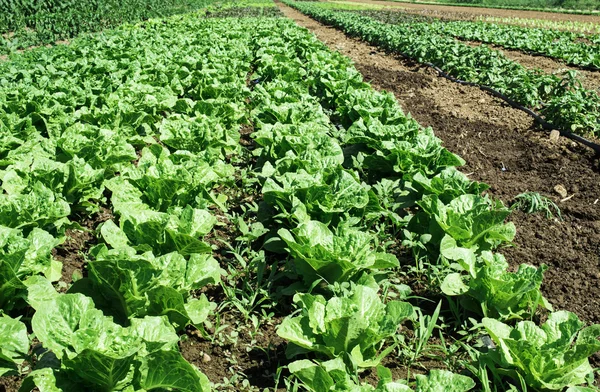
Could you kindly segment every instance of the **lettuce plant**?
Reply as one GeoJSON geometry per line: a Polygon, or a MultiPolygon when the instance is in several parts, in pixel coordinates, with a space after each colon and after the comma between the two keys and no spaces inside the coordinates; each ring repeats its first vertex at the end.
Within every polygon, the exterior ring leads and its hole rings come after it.
{"type": "Polygon", "coordinates": [[[179,338],[165,316],[132,319],[130,327],[122,327],[96,308],[92,299],[81,294],[60,294],[44,279],[39,277],[28,280],[29,293],[28,300],[36,311],[31,321],[33,332],[55,359],[40,360],[38,367],[25,379],[20,391],[30,391],[37,387],[44,391],[90,390],[133,391],[161,388],[172,388],[182,391],[210,391],[208,379],[181,356],[177,346],[179,338]]]}
{"type": "Polygon", "coordinates": [[[527,386],[542,390],[560,391],[567,387],[573,387],[585,383],[589,377],[593,377],[593,370],[587,358],[600,350],[600,324],[584,328],[584,324],[575,314],[565,311],[559,311],[551,314],[543,325],[539,326],[530,321],[520,321],[516,326],[512,327],[492,318],[483,318],[483,325],[498,347],[486,354],[493,362],[495,367],[509,375],[515,380],[523,380],[527,386]]]}
{"type": "Polygon", "coordinates": [[[0,318],[0,377],[19,374],[19,367],[28,356],[29,346],[29,342],[26,325],[17,319],[16,320],[3,314],[0,318]]]}
{"type": "Polygon", "coordinates": [[[76,282],[70,289],[70,293],[82,293],[88,295],[105,313],[113,316],[115,320],[124,325],[129,325],[131,318],[149,316],[167,316],[170,322],[178,328],[182,328],[189,324],[201,325],[215,305],[210,303],[204,294],[195,298],[189,293],[201,288],[207,284],[218,284],[224,272],[212,256],[205,254],[192,254],[187,259],[177,252],[155,257],[150,252],[142,255],[128,254],[126,248],[108,250],[103,244],[92,250],[95,260],[89,262],[89,276],[76,282]]]}
{"type": "Polygon", "coordinates": [[[321,361],[299,360],[291,363],[288,367],[292,375],[300,381],[305,389],[311,392],[340,391],[357,392],[384,392],[391,391],[404,392],[413,391],[404,383],[392,380],[391,371],[378,365],[378,373],[380,380],[376,388],[366,383],[361,383],[355,368],[352,364],[348,364],[340,357],[326,361],[320,362],[321,361]]]}
{"type": "Polygon", "coordinates": [[[337,226],[334,232],[323,223],[316,221],[308,221],[300,224],[290,231],[286,229],[281,229],[277,232],[286,244],[294,261],[294,268],[304,281],[309,284],[321,277],[330,283],[347,281],[358,272],[371,269],[385,269],[400,266],[396,256],[372,250],[375,237],[367,231],[356,228],[343,223],[337,226]]]}
{"type": "Polygon", "coordinates": [[[409,221],[408,230],[415,233],[429,233],[428,247],[434,246],[431,251],[435,254],[438,252],[447,259],[456,261],[467,271],[474,276],[476,272],[477,256],[483,251],[493,250],[501,245],[510,243],[516,234],[516,230],[513,222],[503,223],[511,212],[499,201],[493,201],[489,198],[472,194],[461,195],[447,203],[442,202],[436,194],[424,196],[417,204],[424,210],[409,221]],[[428,225],[427,229],[423,225],[428,225]]]}
{"type": "Polygon", "coordinates": [[[517,271],[513,272],[508,271],[508,264],[503,255],[485,251],[479,259],[475,277],[458,273],[452,273],[446,276],[441,286],[442,291],[447,295],[458,296],[461,303],[465,308],[488,317],[496,318],[501,321],[513,319],[524,319],[532,317],[539,308],[552,310],[551,306],[543,296],[540,290],[543,279],[543,273],[548,268],[544,265],[537,268],[526,264],[520,265],[517,271]]]}
{"type": "Polygon", "coordinates": [[[0,309],[8,311],[15,307],[23,306],[24,288],[23,280],[32,275],[41,274],[50,280],[55,281],[60,278],[62,266],[60,262],[54,259],[51,254],[53,248],[58,245],[61,241],[42,229],[34,228],[25,238],[21,230],[0,226],[0,309]]]}
{"type": "Polygon", "coordinates": [[[371,191],[369,186],[360,182],[356,173],[345,170],[340,166],[329,169],[314,174],[310,174],[302,169],[297,172],[288,172],[276,178],[267,178],[263,188],[264,199],[268,204],[279,207],[284,213],[291,214],[295,209],[300,208],[305,211],[305,216],[327,223],[338,220],[345,215],[361,215],[363,211],[369,204],[371,191]]]}
{"type": "Polygon", "coordinates": [[[285,318],[277,331],[278,335],[290,342],[287,347],[286,353],[289,358],[305,352],[316,352],[328,358],[335,358],[345,353],[350,355],[352,362],[359,367],[369,367],[376,366],[384,356],[394,349],[393,345],[380,352],[386,340],[394,335],[402,322],[412,317],[414,313],[413,307],[409,303],[398,301],[383,303],[378,293],[378,287],[372,277],[363,284],[350,283],[350,289],[344,289],[328,300],[323,295],[297,294],[293,298],[300,310],[300,316],[285,318]]]}
{"type": "Polygon", "coordinates": [[[307,390],[311,392],[341,391],[350,392],[434,392],[442,391],[455,392],[465,392],[473,388],[475,384],[471,378],[444,370],[433,369],[426,375],[419,374],[415,376],[416,380],[415,390],[411,388],[405,380],[394,381],[390,370],[382,366],[377,366],[378,383],[375,387],[369,384],[360,382],[355,368],[345,362],[341,357],[322,362],[306,360],[301,360],[291,363],[288,367],[293,376],[299,379],[307,390]]]}

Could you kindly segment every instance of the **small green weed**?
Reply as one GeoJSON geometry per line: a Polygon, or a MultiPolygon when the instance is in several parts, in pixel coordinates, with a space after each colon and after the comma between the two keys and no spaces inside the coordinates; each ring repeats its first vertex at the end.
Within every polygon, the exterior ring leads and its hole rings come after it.
{"type": "Polygon", "coordinates": [[[515,196],[515,201],[512,205],[512,209],[517,209],[529,213],[534,213],[541,212],[545,213],[546,218],[551,219],[556,215],[559,219],[562,219],[560,208],[553,201],[537,192],[525,192],[515,196]]]}

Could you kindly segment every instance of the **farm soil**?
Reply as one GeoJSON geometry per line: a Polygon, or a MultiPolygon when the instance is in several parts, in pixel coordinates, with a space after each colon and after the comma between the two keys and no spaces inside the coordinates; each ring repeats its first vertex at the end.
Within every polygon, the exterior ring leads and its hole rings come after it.
{"type": "Polygon", "coordinates": [[[572,311],[587,322],[600,323],[600,184],[600,174],[596,168],[592,152],[564,138],[552,142],[545,133],[536,129],[532,119],[522,112],[508,106],[479,89],[458,85],[438,76],[430,69],[386,53],[359,40],[348,37],[338,30],[323,25],[280,3],[283,13],[311,31],[328,46],[351,58],[366,80],[375,88],[393,92],[401,106],[423,125],[432,127],[448,149],[460,155],[467,162],[461,170],[472,178],[490,185],[490,195],[508,204],[519,194],[526,191],[536,191],[551,198],[562,210],[562,220],[516,212],[510,217],[518,229],[514,247],[502,249],[513,269],[521,263],[549,265],[542,291],[556,310],[563,309],[572,311]],[[553,188],[561,184],[572,198],[563,202],[553,188]]]}
{"type": "Polygon", "coordinates": [[[188,338],[180,342],[180,349],[184,358],[198,367],[214,384],[224,384],[229,380],[235,380],[237,374],[243,373],[251,385],[262,388],[274,387],[274,376],[279,366],[287,365],[288,361],[285,356],[285,341],[275,333],[275,326],[281,323],[282,318],[273,318],[269,324],[263,324],[254,334],[243,328],[245,322],[236,315],[223,320],[224,324],[230,324],[221,336],[231,336],[231,341],[215,344],[206,340],[195,330],[190,330],[187,334],[188,338]]]}
{"type": "Polygon", "coordinates": [[[0,392],[14,392],[18,391],[23,381],[23,378],[15,376],[6,376],[0,378],[0,392]]]}
{"type": "Polygon", "coordinates": [[[63,283],[63,292],[67,289],[76,277],[83,277],[87,275],[85,267],[85,254],[87,254],[91,247],[97,244],[97,239],[94,233],[101,223],[114,218],[112,213],[108,208],[102,207],[98,212],[89,217],[83,217],[74,216],[70,217],[71,220],[77,222],[82,226],[82,230],[69,229],[65,233],[65,242],[52,250],[52,254],[55,259],[61,262],[63,266],[61,282],[63,283]]]}
{"type": "Polygon", "coordinates": [[[553,21],[568,21],[592,23],[600,23],[600,16],[592,15],[586,15],[568,14],[548,12],[500,9],[475,7],[469,7],[442,5],[430,5],[390,1],[378,0],[346,0],[348,1],[358,3],[379,5],[400,8],[404,8],[408,10],[423,11],[427,11],[431,13],[464,15],[460,19],[469,14],[476,16],[484,15],[505,18],[517,17],[522,18],[526,18],[541,19],[553,21]]]}

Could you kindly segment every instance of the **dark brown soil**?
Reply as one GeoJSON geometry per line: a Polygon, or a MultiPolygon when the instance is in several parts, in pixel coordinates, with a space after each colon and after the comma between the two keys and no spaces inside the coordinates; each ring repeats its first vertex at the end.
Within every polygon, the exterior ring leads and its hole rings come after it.
{"type": "Polygon", "coordinates": [[[243,124],[240,130],[240,143],[243,147],[247,148],[254,147],[254,140],[249,136],[254,132],[254,128],[252,124],[243,124]]]}
{"type": "Polygon", "coordinates": [[[67,230],[65,243],[53,250],[53,257],[57,260],[61,261],[63,266],[61,282],[68,284],[72,283],[73,278],[82,277],[84,268],[85,259],[84,255],[91,246],[96,243],[94,234],[90,231],[72,230],[67,230]]]}
{"type": "Polygon", "coordinates": [[[248,321],[226,317],[221,321],[225,324],[229,324],[220,336],[231,337],[225,341],[211,342],[203,338],[197,330],[188,331],[187,338],[180,343],[180,349],[186,360],[195,365],[215,384],[227,385],[227,388],[219,388],[219,390],[235,390],[235,379],[240,376],[248,380],[252,386],[263,388],[273,388],[278,367],[286,365],[290,361],[285,358],[285,341],[275,333],[275,326],[281,324],[282,318],[275,318],[260,326],[256,332],[251,333],[247,326],[252,324],[248,321]]]}
{"type": "Polygon", "coordinates": [[[5,377],[0,377],[0,392],[14,392],[18,391],[20,387],[23,380],[21,377],[15,376],[7,376],[5,377]]]}
{"type": "Polygon", "coordinates": [[[556,21],[568,21],[600,23],[600,16],[596,15],[586,15],[568,14],[548,12],[516,10],[500,9],[476,7],[468,7],[444,5],[430,5],[401,2],[378,0],[347,0],[353,2],[405,8],[411,10],[426,10],[444,13],[452,13],[493,16],[498,17],[514,17],[542,19],[556,21]]]}
{"type": "Polygon", "coordinates": [[[536,191],[551,198],[560,206],[564,221],[549,220],[544,217],[516,212],[511,218],[518,230],[514,248],[505,248],[504,253],[513,266],[523,263],[549,265],[543,289],[544,294],[555,307],[572,311],[588,322],[600,322],[600,202],[600,175],[594,167],[593,154],[580,146],[564,139],[551,143],[546,134],[536,129],[531,118],[476,88],[461,86],[439,77],[429,69],[382,52],[377,48],[347,36],[335,29],[324,26],[288,7],[280,5],[284,14],[310,30],[331,48],[353,59],[357,68],[375,88],[393,92],[402,107],[423,125],[432,127],[448,149],[462,156],[466,161],[463,171],[473,179],[491,184],[490,194],[508,204],[519,194],[526,191],[536,191]],[[553,189],[558,184],[565,186],[571,199],[562,203],[553,189]]]}
{"type": "Polygon", "coordinates": [[[93,245],[97,244],[97,239],[95,235],[95,231],[99,224],[113,218],[112,212],[108,209],[102,207],[100,211],[94,214],[90,217],[78,218],[76,217],[72,219],[79,222],[84,229],[80,230],[70,229],[66,231],[65,235],[66,239],[64,243],[52,250],[52,253],[54,258],[63,264],[61,282],[66,284],[63,288],[65,291],[71,283],[76,279],[86,275],[85,266],[85,255],[93,245]]]}

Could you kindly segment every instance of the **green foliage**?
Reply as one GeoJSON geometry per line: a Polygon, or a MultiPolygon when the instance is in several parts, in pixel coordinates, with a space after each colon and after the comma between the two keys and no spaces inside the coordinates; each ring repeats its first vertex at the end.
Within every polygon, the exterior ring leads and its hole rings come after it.
{"type": "Polygon", "coordinates": [[[51,367],[41,368],[32,372],[23,383],[22,390],[28,391],[47,383],[52,379],[57,386],[67,381],[71,388],[81,388],[90,387],[95,390],[126,390],[131,387],[150,389],[160,386],[174,387],[184,391],[210,390],[207,379],[183,359],[177,350],[178,337],[166,317],[150,317],[132,320],[131,326],[125,328],[113,322],[112,318],[104,316],[91,299],[81,294],[57,294],[52,287],[42,280],[38,279],[30,282],[30,303],[37,309],[32,320],[33,332],[56,357],[60,362],[51,367]],[[133,370],[137,368],[141,370],[137,375],[133,370]]]}
{"type": "Polygon", "coordinates": [[[351,364],[346,364],[343,358],[339,357],[334,359],[322,362],[305,360],[295,361],[288,366],[293,376],[301,380],[303,387],[312,392],[331,391],[372,392],[431,392],[440,391],[465,392],[472,389],[475,385],[474,381],[468,377],[455,374],[449,371],[434,369],[430,371],[428,375],[416,374],[416,385],[414,390],[408,386],[404,380],[394,381],[390,370],[381,366],[376,367],[379,380],[376,388],[366,383],[359,383],[355,370],[351,364]]]}
{"type": "Polygon", "coordinates": [[[543,325],[537,326],[532,321],[521,321],[515,327],[511,327],[497,320],[488,318],[483,318],[483,324],[498,347],[496,351],[491,351],[488,355],[498,369],[504,370],[516,380],[522,379],[529,387],[545,390],[562,390],[566,387],[579,385],[586,382],[593,372],[588,360],[589,355],[600,350],[600,326],[596,325],[584,328],[584,324],[572,312],[560,311],[551,314],[543,325]]]}
{"type": "MultiPolygon", "coordinates": [[[[332,52],[307,31],[282,18],[201,18],[198,13],[129,26],[75,39],[69,46],[38,48],[0,63],[0,176],[3,212],[0,230],[1,306],[12,314],[27,314],[21,320],[9,319],[4,324],[17,341],[0,342],[0,369],[8,375],[24,371],[24,357],[32,367],[22,386],[22,391],[165,390],[202,391],[211,388],[205,376],[184,360],[177,347],[182,331],[193,326],[214,343],[235,344],[237,330],[224,339],[222,322],[226,318],[240,320],[235,326],[253,335],[261,332],[261,323],[289,305],[289,295],[294,293],[298,312],[286,316],[277,333],[289,342],[287,354],[299,360],[290,364],[292,388],[391,391],[469,390],[474,386],[472,379],[445,370],[417,376],[413,383],[393,380],[389,370],[378,368],[379,386],[365,385],[360,372],[379,363],[397,347],[412,347],[399,327],[406,320],[419,315],[413,364],[427,349],[427,342],[438,329],[446,328],[447,311],[442,300],[432,316],[407,302],[410,290],[399,282],[397,255],[410,256],[441,270],[439,281],[451,271],[461,273],[450,294],[499,319],[524,318],[545,302],[538,296],[543,268],[527,267],[509,274],[500,256],[489,255],[512,240],[514,225],[505,223],[509,210],[480,193],[488,187],[470,180],[455,168],[464,162],[443,147],[430,128],[425,128],[403,113],[392,94],[375,91],[344,56],[332,52]],[[73,220],[92,226],[94,246],[80,256],[85,260],[85,276],[58,292],[51,282],[62,277],[53,257],[73,220]],[[207,285],[227,285],[218,308],[202,293],[207,285]],[[42,345],[25,353],[24,323],[42,345]]],[[[244,2],[243,6],[260,5],[261,0],[244,2]]],[[[261,346],[268,358],[272,349],[261,346]]]]}
{"type": "MultiPolygon", "coordinates": [[[[546,74],[539,70],[530,70],[507,58],[503,54],[484,45],[475,47],[456,41],[454,37],[435,31],[428,22],[420,22],[397,25],[384,24],[371,18],[358,15],[350,12],[332,11],[310,3],[287,2],[320,21],[336,26],[350,35],[359,37],[384,49],[400,53],[423,63],[432,63],[454,77],[470,82],[493,88],[524,107],[536,110],[549,122],[559,128],[582,134],[597,134],[600,130],[600,125],[597,120],[600,115],[600,97],[595,91],[584,89],[572,74],[561,77],[546,74]]],[[[592,57],[584,55],[593,65],[595,53],[592,57]]]]}
{"type": "Polygon", "coordinates": [[[475,268],[475,275],[466,277],[459,273],[452,273],[446,276],[441,286],[441,290],[446,294],[452,296],[461,296],[460,301],[464,307],[474,312],[503,321],[514,319],[524,319],[533,317],[539,308],[552,310],[551,306],[542,295],[540,289],[543,279],[543,274],[547,267],[543,265],[537,268],[528,265],[522,264],[516,272],[508,272],[508,264],[502,254],[493,254],[484,251],[475,268]]]}
{"type": "Polygon", "coordinates": [[[325,223],[315,221],[301,222],[292,232],[282,228],[277,232],[289,249],[290,254],[294,259],[294,268],[306,283],[310,284],[317,279],[321,278],[330,283],[350,280],[352,276],[362,271],[393,268],[399,266],[399,262],[395,256],[381,252],[374,252],[372,248],[375,241],[375,236],[369,233],[342,223],[337,226],[335,233],[330,230],[325,223]]]}
{"type": "Polygon", "coordinates": [[[28,356],[29,346],[29,340],[27,334],[27,329],[26,325],[17,319],[11,318],[3,314],[0,318],[0,377],[15,375],[19,375],[19,367],[28,356]]]}
{"type": "Polygon", "coordinates": [[[60,262],[54,259],[51,254],[52,249],[61,242],[45,231],[35,227],[25,238],[20,230],[0,226],[0,309],[7,311],[24,306],[24,291],[25,287],[23,283],[27,276],[41,274],[51,281],[60,279],[62,266],[60,262]]]}
{"type": "Polygon", "coordinates": [[[542,28],[530,28],[501,24],[467,21],[449,21],[413,15],[395,11],[380,11],[378,12],[362,12],[362,14],[387,23],[396,24],[412,24],[419,23],[432,34],[447,35],[455,37],[462,40],[477,41],[559,59],[573,65],[600,69],[600,56],[595,45],[591,45],[586,41],[592,38],[586,35],[565,31],[542,28]]]}
{"type": "Polygon", "coordinates": [[[515,201],[510,208],[518,209],[530,214],[540,212],[544,213],[547,219],[553,218],[555,213],[561,220],[561,215],[560,208],[553,202],[548,197],[544,196],[537,192],[527,192],[519,194],[515,197],[515,201]]]}
{"type": "Polygon", "coordinates": [[[380,352],[384,342],[395,334],[400,324],[415,314],[413,308],[409,303],[398,301],[389,301],[385,305],[377,294],[378,288],[374,280],[367,280],[360,284],[352,283],[348,289],[341,288],[332,298],[327,300],[322,295],[298,294],[293,297],[301,312],[299,316],[285,318],[277,331],[278,335],[289,341],[286,351],[288,358],[306,352],[318,352],[327,358],[334,358],[344,353],[349,354],[353,363],[360,368],[376,366],[386,354],[392,350],[393,345],[380,352]]]}
{"type": "Polygon", "coordinates": [[[187,261],[180,253],[175,252],[155,258],[151,253],[136,257],[123,248],[109,250],[102,245],[92,251],[96,260],[89,263],[89,277],[77,281],[68,292],[80,292],[89,296],[105,314],[110,314],[121,324],[127,325],[131,318],[138,317],[166,315],[171,323],[179,329],[191,324],[201,325],[214,307],[203,294],[193,299],[189,294],[190,292],[201,288],[208,284],[219,284],[223,272],[217,262],[209,255],[192,254],[187,261]]]}
{"type": "Polygon", "coordinates": [[[516,7],[528,9],[529,8],[534,8],[542,10],[547,9],[551,10],[557,8],[571,10],[600,10],[600,6],[593,0],[501,0],[452,0],[447,3],[469,4],[485,6],[497,6],[505,8],[516,7]]]}
{"type": "Polygon", "coordinates": [[[3,376],[29,371],[21,390],[152,390],[160,388],[187,391],[209,390],[208,380],[179,354],[177,331],[191,324],[201,327],[215,307],[199,290],[208,285],[219,285],[223,272],[203,237],[209,234],[217,221],[210,209],[227,210],[226,198],[213,192],[215,187],[232,182],[233,165],[241,151],[238,128],[245,121],[246,77],[250,67],[249,25],[206,21],[193,16],[147,22],[142,26],[128,26],[100,35],[77,38],[68,46],[32,50],[19,57],[19,67],[10,61],[0,64],[0,131],[3,135],[0,151],[0,176],[3,193],[0,198],[0,308],[12,314],[29,312],[26,322],[43,346],[29,354],[28,338],[18,323],[2,317],[0,331],[12,333],[12,339],[1,338],[0,359],[3,376]],[[99,244],[86,254],[86,274],[60,294],[51,283],[63,278],[61,264],[53,255],[66,237],[72,237],[71,228],[84,229],[69,220],[92,217],[109,207],[108,220],[97,228],[99,244]]]}
{"type": "Polygon", "coordinates": [[[53,43],[58,40],[71,38],[85,32],[98,31],[128,22],[134,22],[193,10],[205,7],[214,1],[210,0],[127,0],[123,1],[113,0],[85,0],[81,1],[71,0],[2,0],[0,4],[0,33],[11,33],[5,37],[0,37],[0,52],[10,49],[19,49],[46,43],[53,43]]]}

